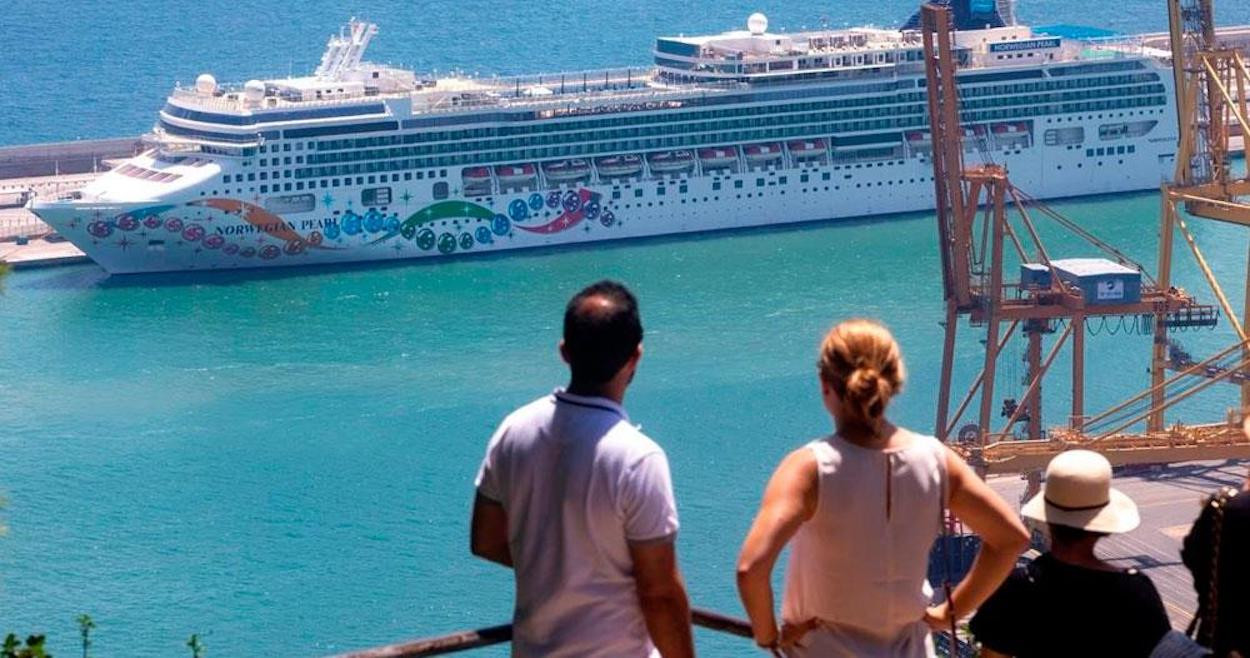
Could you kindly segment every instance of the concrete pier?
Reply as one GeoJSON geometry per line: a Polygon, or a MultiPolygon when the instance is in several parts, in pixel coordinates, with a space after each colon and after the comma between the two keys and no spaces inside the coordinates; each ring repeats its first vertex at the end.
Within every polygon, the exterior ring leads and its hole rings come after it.
{"type": "Polygon", "coordinates": [[[71,243],[57,239],[53,230],[35,215],[22,207],[32,194],[54,196],[80,188],[95,179],[102,171],[72,174],[0,179],[0,260],[16,268],[40,267],[90,262],[89,258],[71,243]]]}

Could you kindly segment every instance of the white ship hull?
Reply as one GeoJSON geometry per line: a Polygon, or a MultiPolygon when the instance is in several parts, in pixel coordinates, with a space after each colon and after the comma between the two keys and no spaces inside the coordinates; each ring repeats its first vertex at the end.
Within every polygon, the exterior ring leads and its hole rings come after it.
{"type": "MultiPolygon", "coordinates": [[[[922,211],[933,209],[932,170],[922,152],[901,159],[806,164],[737,173],[697,169],[683,176],[630,181],[598,180],[557,189],[511,190],[488,197],[464,198],[455,188],[447,200],[433,201],[428,184],[394,183],[396,200],[384,208],[358,213],[347,200],[359,197],[359,190],[343,187],[321,197],[312,212],[280,214],[234,198],[197,196],[155,203],[85,204],[81,201],[42,201],[34,208],[40,216],[110,273],[129,273],[292,266],[418,258],[443,258],[498,251],[922,211]]],[[[1157,128],[1146,135],[1112,143],[1128,152],[1090,157],[1085,147],[1037,145],[988,153],[994,161],[1007,166],[1014,184],[1039,199],[1156,189],[1173,172],[1176,135],[1171,111],[1157,110],[1157,128]]],[[[1085,131],[1097,133],[1098,120],[1091,117],[1085,131]]],[[[970,164],[983,156],[967,153],[970,164]]]]}

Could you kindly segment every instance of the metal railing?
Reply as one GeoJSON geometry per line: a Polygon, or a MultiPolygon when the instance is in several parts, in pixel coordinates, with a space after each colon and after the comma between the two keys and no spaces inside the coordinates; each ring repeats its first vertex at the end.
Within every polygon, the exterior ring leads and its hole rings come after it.
{"type": "MultiPolygon", "coordinates": [[[[471,630],[461,631],[439,636],[414,640],[402,643],[365,649],[339,654],[331,658],[416,658],[457,652],[510,642],[512,637],[512,625],[506,624],[471,630]]],[[[749,623],[744,620],[699,608],[692,608],[692,622],[695,626],[748,639],[753,637],[749,623]]]]}
{"type": "Polygon", "coordinates": [[[33,238],[48,235],[54,232],[51,227],[32,215],[22,213],[17,216],[0,216],[0,241],[21,237],[33,238]]]}

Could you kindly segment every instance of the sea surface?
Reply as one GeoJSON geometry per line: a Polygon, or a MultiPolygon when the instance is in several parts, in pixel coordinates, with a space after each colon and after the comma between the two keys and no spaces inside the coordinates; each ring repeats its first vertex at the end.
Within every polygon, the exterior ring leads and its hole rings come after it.
{"type": "MultiPolygon", "coordinates": [[[[580,286],[603,277],[621,278],[639,293],[646,330],[646,355],[626,403],[633,418],[669,451],[682,518],[680,560],[695,604],[739,616],[732,566],[766,479],[783,454],[831,428],[819,402],[814,366],[818,339],[831,322],[854,315],[887,321],[902,343],[911,378],[890,411],[901,424],[931,431],[942,334],[941,286],[933,216],[917,215],[410,264],[213,275],[108,278],[94,265],[12,273],[0,298],[0,521],[0,632],[48,633],[54,654],[77,654],[76,614],[96,619],[93,656],[185,656],[187,635],[199,632],[211,656],[311,656],[501,622],[511,614],[511,574],[467,554],[467,523],[474,473],[491,430],[507,411],[561,386],[566,375],[556,353],[563,304],[580,286]]],[[[0,11],[0,145],[135,134],[149,128],[171,84],[209,70],[222,81],[306,71],[315,66],[326,37],[352,14],[381,23],[372,58],[420,68],[503,74],[645,64],[655,34],[709,32],[738,27],[752,10],[767,11],[775,27],[898,23],[911,12],[912,2],[635,2],[465,0],[458,2],[112,2],[9,0],[0,11]]],[[[1088,409],[1096,412],[1146,387],[1150,339],[1115,321],[1088,339],[1088,409]]],[[[1056,208],[1153,267],[1159,203],[1156,193],[1056,202],[1056,208]]],[[[1105,3],[1037,0],[1018,6],[1023,22],[1087,24],[1129,32],[1166,29],[1164,0],[1105,3]]],[[[1248,242],[1245,231],[1198,221],[1193,229],[1239,310],[1248,242]]],[[[1235,389],[1217,386],[1168,418],[1216,421],[1237,402],[1235,389]]],[[[980,367],[982,332],[963,326],[958,349],[956,396],[980,367]]],[[[1065,421],[1069,367],[1065,354],[1045,392],[1048,425],[1065,421]]],[[[1024,341],[1016,339],[1000,369],[1002,398],[1022,395],[1024,341]]],[[[1228,326],[1176,336],[1199,356],[1233,342],[1228,326]]],[[[749,655],[748,643],[700,631],[696,638],[703,656],[749,655]]],[[[1097,256],[1094,249],[1042,223],[1052,256],[1097,256]]],[[[1191,260],[1178,250],[1177,279],[1184,287],[1212,300],[1191,260]]],[[[1250,23],[1250,5],[1223,0],[1217,10],[1223,24],[1250,23]]]]}

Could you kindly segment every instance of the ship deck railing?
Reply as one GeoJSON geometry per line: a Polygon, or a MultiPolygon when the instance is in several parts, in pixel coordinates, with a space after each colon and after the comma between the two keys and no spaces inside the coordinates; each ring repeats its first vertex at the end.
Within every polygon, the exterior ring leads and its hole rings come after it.
{"type": "Polygon", "coordinates": [[[258,105],[248,107],[242,99],[220,95],[206,96],[191,88],[175,87],[170,97],[197,108],[239,111],[321,107],[347,104],[360,101],[411,98],[414,102],[413,116],[493,107],[544,109],[572,104],[598,105],[640,99],[670,99],[702,93],[722,93],[741,88],[743,84],[735,80],[722,82],[702,80],[689,82],[657,81],[653,67],[518,76],[442,78],[470,83],[463,89],[431,87],[387,93],[342,95],[326,99],[292,100],[268,96],[258,105]],[[538,88],[546,89],[549,93],[534,92],[538,88]]]}

